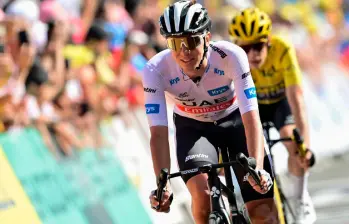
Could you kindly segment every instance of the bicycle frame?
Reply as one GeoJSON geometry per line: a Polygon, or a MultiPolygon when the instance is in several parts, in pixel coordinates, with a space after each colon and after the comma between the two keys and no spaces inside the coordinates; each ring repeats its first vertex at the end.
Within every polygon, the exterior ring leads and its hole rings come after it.
{"type": "MultiPolygon", "coordinates": [[[[289,141],[293,141],[293,139],[291,137],[275,139],[270,139],[270,129],[274,126],[268,122],[269,123],[263,123],[263,129],[264,135],[266,139],[272,160],[274,161],[274,158],[272,152],[272,148],[276,143],[281,142],[289,141]]],[[[286,203],[284,204],[288,207],[291,214],[294,219],[295,215],[290,206],[284,194],[281,189],[281,182],[278,176],[279,175],[274,174],[276,183],[281,200],[282,203],[286,203]]],[[[285,215],[285,206],[282,206],[282,208],[284,216],[285,224],[288,224],[287,219],[285,215]]]]}
{"type": "MultiPolygon", "coordinates": [[[[270,139],[270,128],[271,128],[274,126],[268,123],[267,124],[263,124],[263,129],[264,135],[266,139],[270,152],[272,148],[276,143],[281,142],[289,141],[293,141],[294,140],[290,137],[275,139],[270,139]]],[[[271,155],[272,157],[272,154],[271,155]]]]}
{"type": "MultiPolygon", "coordinates": [[[[217,215],[217,212],[226,224],[232,224],[231,220],[235,220],[239,220],[239,223],[247,224],[251,223],[249,219],[247,220],[244,216],[238,209],[238,208],[234,191],[234,187],[231,174],[230,167],[235,164],[239,164],[244,170],[247,174],[247,172],[253,177],[257,184],[260,184],[260,178],[256,171],[255,172],[256,163],[255,159],[247,157],[241,153],[236,156],[237,160],[233,161],[229,160],[229,155],[227,151],[223,150],[224,154],[223,161],[229,161],[218,164],[210,164],[199,167],[194,169],[186,170],[171,174],[168,174],[168,169],[162,169],[158,181],[158,188],[156,194],[159,201],[161,201],[162,193],[167,181],[172,178],[177,177],[184,175],[191,174],[208,173],[208,185],[211,192],[210,196],[211,202],[211,214],[217,215]],[[227,186],[221,183],[217,173],[217,168],[222,168],[220,167],[224,167],[225,173],[227,180],[227,186]],[[231,215],[231,219],[230,218],[225,207],[222,197],[222,191],[227,195],[230,206],[231,215]]],[[[155,209],[161,208],[159,206],[154,208],[155,209]]]]}
{"type": "MultiPolygon", "coordinates": [[[[223,188],[226,186],[222,184],[223,186],[222,190],[223,189],[225,189],[226,193],[228,197],[228,200],[230,209],[230,213],[232,217],[239,216],[243,216],[238,209],[236,198],[234,191],[234,187],[233,182],[231,170],[232,167],[231,166],[229,167],[224,167],[224,172],[227,185],[226,188],[223,188]]],[[[221,153],[223,162],[225,163],[230,161],[230,159],[228,149],[221,149],[221,153]]]]}
{"type": "MultiPolygon", "coordinates": [[[[208,184],[210,189],[211,205],[211,214],[215,212],[219,213],[227,224],[232,224],[231,219],[230,219],[224,204],[221,191],[226,195],[228,199],[231,218],[234,219],[234,217],[242,219],[247,223],[249,223],[240,211],[239,211],[234,190],[233,180],[232,179],[231,166],[227,167],[224,167],[224,172],[226,180],[227,185],[224,185],[220,180],[217,173],[214,169],[209,172],[208,179],[208,184]]],[[[230,161],[229,157],[228,150],[222,150],[221,148],[222,158],[224,163],[229,163],[230,161]]]]}
{"type": "MultiPolygon", "coordinates": [[[[219,213],[227,224],[231,224],[230,220],[229,215],[226,210],[222,197],[222,191],[228,195],[230,196],[230,200],[233,203],[232,199],[235,199],[235,195],[230,192],[225,192],[224,188],[222,187],[224,186],[221,182],[215,169],[211,169],[208,173],[208,185],[210,190],[210,194],[211,208],[210,207],[211,213],[215,212],[219,213]]],[[[232,208],[236,208],[234,209],[236,210],[232,209],[231,213],[237,211],[236,201],[235,200],[235,204],[232,208]]]]}

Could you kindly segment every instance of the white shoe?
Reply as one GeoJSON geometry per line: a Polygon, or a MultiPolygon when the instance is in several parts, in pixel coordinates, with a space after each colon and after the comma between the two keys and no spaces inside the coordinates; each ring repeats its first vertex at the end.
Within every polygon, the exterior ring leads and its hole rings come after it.
{"type": "Polygon", "coordinates": [[[315,210],[312,202],[310,197],[308,193],[305,196],[304,200],[296,199],[298,200],[289,200],[293,211],[295,216],[294,224],[311,224],[315,223],[316,219],[317,219],[315,210]]]}

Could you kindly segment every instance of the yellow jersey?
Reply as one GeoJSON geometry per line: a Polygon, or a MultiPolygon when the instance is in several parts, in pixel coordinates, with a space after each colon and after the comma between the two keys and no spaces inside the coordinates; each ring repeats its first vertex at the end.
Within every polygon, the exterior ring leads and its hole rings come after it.
{"type": "Polygon", "coordinates": [[[97,81],[101,84],[109,84],[113,82],[115,77],[113,70],[109,67],[108,60],[111,56],[110,52],[104,55],[96,56],[92,50],[87,47],[83,45],[68,45],[64,47],[63,53],[65,58],[70,59],[72,69],[76,69],[93,63],[95,64],[98,75],[98,80],[97,81]]]}
{"type": "Polygon", "coordinates": [[[297,59],[296,55],[295,50],[291,44],[287,42],[283,39],[277,36],[273,36],[271,39],[267,57],[264,63],[260,68],[256,69],[251,69],[251,73],[256,87],[258,102],[261,104],[270,104],[275,103],[279,101],[285,97],[285,88],[289,86],[301,84],[302,78],[301,73],[297,59]]]}

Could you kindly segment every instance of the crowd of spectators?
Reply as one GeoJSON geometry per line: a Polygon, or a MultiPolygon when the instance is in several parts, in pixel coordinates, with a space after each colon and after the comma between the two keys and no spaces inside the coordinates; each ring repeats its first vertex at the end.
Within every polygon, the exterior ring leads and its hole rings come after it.
{"type": "Polygon", "coordinates": [[[157,53],[165,48],[158,32],[158,25],[157,20],[160,12],[154,5],[156,1],[79,0],[46,0],[42,1],[28,0],[12,0],[4,2],[1,6],[0,19],[0,88],[0,128],[1,132],[9,132],[30,126],[37,128],[40,132],[49,149],[57,155],[72,156],[75,149],[80,149],[85,147],[100,148],[103,144],[100,129],[101,122],[112,116],[120,116],[127,124],[128,112],[133,108],[142,105],[143,90],[140,75],[147,60],[157,53]]]}
{"type": "MultiPolygon", "coordinates": [[[[170,4],[172,0],[3,0],[0,5],[0,132],[13,131],[32,125],[39,130],[47,146],[57,156],[70,156],[74,154],[74,150],[86,147],[99,148],[104,144],[100,129],[101,122],[113,116],[120,116],[127,124],[129,117],[129,111],[143,106],[143,90],[140,74],[145,64],[152,56],[166,48],[166,44],[159,32],[158,18],[166,5],[170,4]]],[[[302,69],[316,84],[321,85],[321,64],[332,63],[348,74],[349,67],[349,0],[219,0],[200,0],[208,9],[213,19],[213,40],[224,39],[229,41],[228,26],[233,14],[243,8],[256,5],[269,13],[273,21],[273,32],[287,37],[295,44],[302,69]]]]}

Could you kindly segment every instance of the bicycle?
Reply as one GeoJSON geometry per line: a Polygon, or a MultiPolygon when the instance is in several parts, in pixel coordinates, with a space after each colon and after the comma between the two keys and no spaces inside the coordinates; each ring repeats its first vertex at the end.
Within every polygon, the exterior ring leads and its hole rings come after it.
{"type": "MultiPolygon", "coordinates": [[[[303,138],[300,134],[299,130],[296,127],[293,131],[293,136],[284,138],[274,139],[270,139],[270,129],[275,125],[271,122],[265,122],[261,125],[263,126],[264,135],[270,151],[276,143],[281,142],[292,141],[296,143],[300,154],[303,158],[306,154],[308,149],[306,149],[303,138]]],[[[275,174],[274,183],[274,194],[276,206],[278,211],[280,224],[287,224],[288,222],[286,214],[286,207],[291,215],[292,219],[295,220],[295,214],[291,207],[282,190],[280,181],[279,176],[275,174]]],[[[315,164],[315,158],[313,154],[310,167],[315,164]]],[[[270,153],[272,160],[274,161],[273,153],[270,153]]]]}
{"type": "MultiPolygon", "coordinates": [[[[173,178],[190,174],[208,173],[208,185],[211,190],[210,196],[211,210],[209,217],[209,224],[250,224],[251,222],[241,209],[238,209],[231,172],[231,166],[238,164],[244,169],[245,173],[249,173],[260,186],[260,178],[255,169],[256,167],[256,162],[254,158],[250,157],[248,158],[242,153],[237,154],[236,161],[230,161],[226,158],[229,158],[227,150],[221,150],[224,163],[204,165],[200,167],[169,174],[167,169],[162,169],[159,176],[156,194],[158,201],[161,201],[163,192],[168,180],[173,178]],[[219,179],[217,171],[220,168],[224,168],[227,185],[224,185],[219,179]],[[228,199],[230,210],[230,218],[223,201],[222,194],[224,194],[228,199]]],[[[155,208],[160,210],[160,204],[155,208]]]]}

